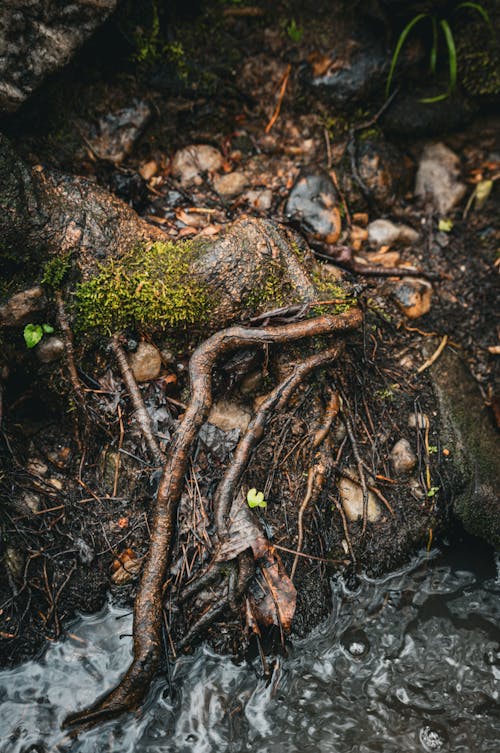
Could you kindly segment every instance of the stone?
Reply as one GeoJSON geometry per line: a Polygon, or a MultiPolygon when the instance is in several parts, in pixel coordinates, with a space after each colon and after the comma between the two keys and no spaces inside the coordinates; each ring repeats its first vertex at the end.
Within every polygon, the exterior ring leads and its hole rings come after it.
{"type": "Polygon", "coordinates": [[[235,171],[221,175],[215,175],[212,182],[215,190],[218,194],[224,198],[232,198],[242,193],[248,182],[247,178],[243,173],[235,171]]]}
{"type": "Polygon", "coordinates": [[[386,219],[379,219],[372,222],[368,225],[368,239],[371,244],[377,246],[389,246],[398,241],[402,243],[410,245],[417,242],[420,236],[413,228],[405,225],[397,225],[386,219]]]}
{"type": "Polygon", "coordinates": [[[395,475],[398,476],[409,473],[417,466],[417,459],[416,455],[407,439],[402,438],[396,442],[391,451],[390,456],[395,475]]]}
{"type": "MultiPolygon", "coordinates": [[[[391,207],[397,198],[403,195],[410,189],[413,172],[413,161],[395,145],[380,136],[360,140],[357,149],[357,164],[359,176],[373,198],[380,207],[391,207]]],[[[359,195],[359,186],[352,182],[350,166],[348,166],[344,179],[351,182],[351,189],[347,186],[348,200],[355,200],[359,195]]]]}
{"type": "Polygon", "coordinates": [[[60,338],[53,336],[49,337],[43,338],[36,347],[35,352],[38,359],[41,363],[48,363],[56,361],[60,359],[64,353],[65,347],[63,342],[60,338]]]}
{"type": "Polygon", "coordinates": [[[157,348],[149,343],[145,342],[140,342],[135,353],[129,354],[129,363],[135,379],[139,382],[143,382],[155,379],[159,376],[161,368],[161,355],[157,348]]]}
{"type": "Polygon", "coordinates": [[[100,159],[109,161],[118,164],[130,153],[135,143],[151,119],[153,112],[151,106],[146,101],[135,98],[128,106],[107,114],[101,117],[89,139],[89,143],[93,151],[100,159]]]}
{"type": "Polygon", "coordinates": [[[418,412],[414,412],[409,415],[408,420],[408,427],[411,428],[425,429],[429,424],[429,420],[428,416],[424,413],[418,412]]]}
{"type": "MultiPolygon", "coordinates": [[[[500,498],[498,481],[500,477],[500,438],[491,421],[476,383],[461,358],[450,349],[446,349],[429,370],[440,411],[439,424],[440,443],[448,452],[441,461],[439,479],[443,493],[453,500],[453,510],[468,532],[481,537],[495,547],[500,549],[500,498]]],[[[435,347],[435,342],[426,345],[425,357],[429,356],[435,347]]]]}
{"type": "Polygon", "coordinates": [[[335,243],[339,238],[342,227],[340,211],[338,205],[338,195],[332,180],[326,172],[303,172],[299,176],[291,191],[286,204],[285,212],[288,217],[304,224],[316,237],[324,240],[328,243],[335,243]]]}
{"type": "Polygon", "coordinates": [[[29,491],[23,491],[20,498],[21,504],[33,513],[38,513],[41,508],[41,497],[37,494],[33,492],[29,491]]]}
{"type": "Polygon", "coordinates": [[[382,35],[371,32],[369,25],[364,24],[358,29],[353,29],[351,34],[338,34],[338,43],[328,52],[315,51],[309,57],[301,72],[302,83],[321,99],[329,104],[335,112],[350,110],[359,103],[363,106],[374,92],[383,90],[389,67],[390,61],[382,35]]]}
{"type": "Polygon", "coordinates": [[[44,310],[47,304],[47,301],[43,287],[38,285],[15,294],[0,308],[0,323],[4,326],[20,326],[28,323],[31,317],[35,314],[44,310]]]}
{"type": "Polygon", "coordinates": [[[271,189],[266,189],[256,190],[252,189],[247,191],[243,197],[253,209],[260,211],[267,211],[271,208],[273,195],[271,189]]]}
{"type": "Polygon", "coordinates": [[[243,404],[222,399],[214,403],[207,419],[207,421],[222,430],[228,432],[234,429],[239,429],[241,433],[245,433],[251,418],[251,410],[243,404]]]}
{"type": "Polygon", "coordinates": [[[466,185],[459,180],[461,170],[459,157],[443,143],[439,142],[426,145],[424,149],[418,167],[415,188],[415,195],[421,199],[430,201],[435,211],[442,216],[446,215],[459,203],[466,193],[466,185]]]}
{"type": "Polygon", "coordinates": [[[101,0],[90,2],[86,0],[74,0],[70,2],[55,0],[3,0],[0,7],[0,111],[12,112],[16,110],[47,77],[63,67],[83,43],[110,15],[118,5],[117,0],[101,0]]]}
{"type": "MultiPolygon", "coordinates": [[[[341,478],[338,485],[342,504],[345,514],[350,521],[355,521],[362,518],[363,514],[363,494],[361,486],[347,478],[341,478]]],[[[381,514],[379,506],[373,493],[368,491],[368,502],[367,517],[370,522],[375,522],[379,519],[381,514]]]]}
{"type": "Polygon", "coordinates": [[[31,474],[35,476],[45,476],[48,472],[48,466],[40,459],[35,457],[29,459],[26,466],[26,470],[31,474]]]}
{"type": "Polygon", "coordinates": [[[411,319],[416,319],[428,313],[431,307],[432,291],[432,287],[430,283],[424,279],[405,277],[392,285],[392,293],[399,307],[406,316],[411,319]]]}
{"type": "Polygon", "coordinates": [[[177,152],[174,156],[172,161],[171,172],[174,178],[178,179],[182,185],[188,185],[194,182],[200,183],[204,173],[210,173],[215,172],[221,169],[223,164],[223,158],[221,153],[215,148],[209,145],[203,144],[199,145],[192,145],[185,147],[177,152]]]}

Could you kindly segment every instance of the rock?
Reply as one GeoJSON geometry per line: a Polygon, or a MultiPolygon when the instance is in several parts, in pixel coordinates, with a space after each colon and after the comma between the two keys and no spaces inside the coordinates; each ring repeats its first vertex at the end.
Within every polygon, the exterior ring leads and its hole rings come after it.
{"type": "Polygon", "coordinates": [[[43,338],[36,347],[35,353],[39,361],[43,363],[49,363],[57,360],[61,358],[64,352],[65,348],[63,341],[57,337],[53,336],[47,338],[43,338]]]}
{"type": "Polygon", "coordinates": [[[242,193],[248,182],[246,177],[243,173],[235,171],[221,175],[215,175],[212,182],[215,190],[218,194],[224,198],[232,198],[242,193]]]}
{"type": "Polygon", "coordinates": [[[251,207],[259,211],[267,211],[271,208],[273,195],[271,189],[263,189],[259,190],[248,190],[243,196],[251,207]]]}
{"type": "Polygon", "coordinates": [[[429,425],[429,421],[428,416],[424,413],[418,412],[414,412],[409,415],[408,420],[408,428],[415,428],[424,429],[429,425]]]}
{"type": "Polygon", "coordinates": [[[40,509],[41,497],[33,492],[29,491],[23,491],[20,497],[20,503],[24,506],[29,510],[34,513],[38,513],[40,509]]]}
{"type": "Polygon", "coordinates": [[[332,106],[334,111],[350,110],[361,102],[363,106],[373,92],[383,90],[390,63],[390,59],[387,53],[383,35],[369,32],[365,24],[362,30],[354,30],[351,36],[344,34],[338,34],[339,43],[327,53],[316,51],[310,55],[301,73],[302,83],[322,100],[332,106]]]}
{"type": "Polygon", "coordinates": [[[0,307],[0,323],[5,326],[19,326],[28,323],[33,314],[43,311],[48,303],[43,289],[41,286],[35,286],[13,295],[4,305],[0,307]]]}
{"type": "Polygon", "coordinates": [[[410,444],[407,439],[403,438],[396,442],[391,451],[390,456],[395,475],[400,476],[411,472],[415,467],[417,463],[417,458],[410,444]]]}
{"type": "Polygon", "coordinates": [[[285,212],[287,216],[299,221],[309,228],[313,234],[329,243],[334,243],[338,240],[341,230],[341,217],[338,205],[337,191],[329,175],[323,172],[317,172],[311,173],[303,172],[297,180],[291,191],[286,204],[285,212]]]}
{"type": "Polygon", "coordinates": [[[240,387],[240,391],[244,394],[248,394],[253,393],[260,387],[263,381],[263,376],[261,370],[254,370],[245,376],[241,383],[240,387]]]}
{"type": "Polygon", "coordinates": [[[223,158],[221,153],[216,149],[209,145],[202,144],[188,146],[178,151],[173,157],[171,169],[172,175],[179,180],[182,185],[188,185],[193,182],[201,183],[202,177],[204,173],[210,173],[219,170],[223,164],[223,158]]]}
{"type": "Polygon", "coordinates": [[[48,76],[64,66],[80,46],[116,8],[118,0],[100,0],[96,2],[77,0],[62,3],[58,0],[7,0],[0,5],[0,111],[15,111],[48,76]]]}
{"type": "MultiPolygon", "coordinates": [[[[360,485],[346,478],[341,478],[338,485],[343,508],[347,517],[351,522],[362,518],[363,514],[363,493],[360,485]]],[[[368,507],[367,514],[369,522],[376,522],[380,517],[380,509],[374,494],[368,491],[368,507]]]]}
{"type": "Polygon", "coordinates": [[[45,476],[48,472],[48,466],[40,459],[35,457],[29,459],[26,466],[26,470],[31,474],[35,476],[45,476]]]}
{"type": "Polygon", "coordinates": [[[405,277],[392,285],[392,293],[399,307],[408,318],[414,319],[424,315],[431,309],[432,288],[431,284],[424,279],[405,277]]]}
{"type": "Polygon", "coordinates": [[[378,246],[389,246],[398,241],[402,243],[410,245],[417,242],[419,238],[419,234],[409,226],[403,225],[397,225],[386,219],[379,219],[372,222],[368,226],[368,239],[371,244],[378,246]]]}
{"type": "Polygon", "coordinates": [[[245,433],[251,418],[251,412],[247,407],[239,403],[224,400],[220,400],[213,405],[209,415],[207,421],[226,432],[228,432],[234,429],[239,429],[241,433],[245,433]]]}
{"type": "Polygon", "coordinates": [[[460,171],[460,159],[456,154],[442,143],[438,142],[426,145],[420,159],[416,178],[415,195],[420,198],[430,201],[435,211],[441,215],[446,215],[464,197],[466,190],[466,185],[459,181],[460,171]]]}
{"type": "Polygon", "coordinates": [[[444,81],[431,85],[416,87],[408,84],[407,91],[404,83],[392,104],[382,116],[379,121],[385,133],[397,136],[407,136],[414,140],[420,137],[452,132],[458,129],[464,129],[471,120],[478,108],[477,103],[462,93],[461,87],[457,86],[446,99],[429,104],[421,101],[422,98],[442,94],[448,84],[444,81]]]}
{"type": "MultiPolygon", "coordinates": [[[[468,532],[481,537],[494,546],[500,549],[500,498],[498,482],[500,475],[500,439],[490,420],[477,385],[459,356],[450,349],[446,349],[429,369],[440,410],[439,434],[442,446],[448,450],[448,455],[441,460],[439,480],[444,486],[443,490],[452,499],[455,512],[468,532]]],[[[424,354],[427,358],[435,347],[435,343],[429,343],[428,351],[424,354]]]]}
{"type": "MultiPolygon", "coordinates": [[[[382,207],[391,207],[398,196],[404,195],[411,187],[413,171],[413,161],[397,147],[379,136],[373,138],[368,138],[360,141],[357,146],[357,164],[359,176],[373,198],[382,207]]],[[[343,179],[346,186],[349,201],[359,200],[359,186],[352,182],[350,164],[343,179]]]]}
{"type": "Polygon", "coordinates": [[[146,342],[140,342],[136,351],[129,355],[129,363],[135,379],[139,382],[149,381],[158,377],[161,369],[161,355],[157,348],[146,342]]]}
{"type": "Polygon", "coordinates": [[[133,170],[126,170],[122,167],[112,174],[109,185],[112,192],[139,212],[143,211],[149,198],[148,188],[145,181],[137,171],[133,170]]]}
{"type": "Polygon", "coordinates": [[[107,160],[117,164],[121,163],[126,156],[130,153],[136,141],[142,133],[152,116],[152,108],[145,100],[134,99],[130,105],[113,112],[107,114],[99,119],[95,132],[90,136],[89,141],[91,148],[100,159],[107,160]]]}

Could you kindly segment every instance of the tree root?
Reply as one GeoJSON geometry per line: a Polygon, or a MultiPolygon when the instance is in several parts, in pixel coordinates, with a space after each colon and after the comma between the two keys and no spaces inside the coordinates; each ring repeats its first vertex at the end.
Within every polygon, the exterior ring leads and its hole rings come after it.
{"type": "Polygon", "coordinates": [[[189,370],[192,396],[181,423],[169,447],[157,495],[151,533],[150,550],[144,566],[134,608],[134,653],[132,663],[117,687],[90,707],[67,717],[63,723],[65,727],[89,726],[137,707],[141,702],[158,667],[162,654],[162,597],[163,585],[169,564],[178,507],[191,448],[211,406],[212,368],[219,357],[240,347],[291,342],[300,339],[343,332],[360,325],[362,318],[360,310],[353,308],[336,316],[325,316],[281,326],[252,329],[236,326],[218,332],[198,347],[191,358],[189,370]]]}

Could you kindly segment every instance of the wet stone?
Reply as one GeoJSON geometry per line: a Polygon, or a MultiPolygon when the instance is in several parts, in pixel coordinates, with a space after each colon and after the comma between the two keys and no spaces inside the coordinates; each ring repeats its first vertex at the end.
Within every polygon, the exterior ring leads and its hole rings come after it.
{"type": "Polygon", "coordinates": [[[32,315],[45,309],[47,301],[43,288],[40,286],[35,286],[13,295],[4,305],[0,307],[0,323],[6,326],[17,326],[26,324],[32,315]]]}
{"type": "Polygon", "coordinates": [[[192,145],[185,147],[177,152],[173,157],[171,169],[172,175],[179,180],[182,185],[188,185],[194,182],[200,184],[204,174],[218,171],[223,166],[223,158],[221,153],[215,148],[209,145],[202,144],[200,145],[192,145]]]}
{"type": "Polygon", "coordinates": [[[406,277],[392,285],[392,293],[399,307],[406,316],[411,319],[416,319],[428,313],[431,307],[432,287],[430,283],[423,279],[406,277]]]}
{"type": "Polygon", "coordinates": [[[152,108],[145,100],[134,99],[130,105],[110,113],[100,118],[89,140],[91,148],[99,158],[118,164],[130,153],[135,143],[142,133],[152,117],[152,108]]]}
{"type": "Polygon", "coordinates": [[[327,243],[334,243],[338,240],[341,230],[341,220],[336,189],[329,175],[323,172],[315,173],[302,173],[297,180],[290,193],[285,210],[287,216],[304,224],[316,237],[324,239],[327,243]]]}
{"type": "Polygon", "coordinates": [[[465,195],[466,185],[460,181],[460,159],[454,152],[442,143],[434,143],[426,146],[421,156],[416,177],[415,192],[416,196],[431,203],[435,211],[441,215],[445,215],[457,205],[465,195]]]}
{"type": "MultiPolygon", "coordinates": [[[[360,485],[346,478],[341,478],[339,482],[339,489],[342,505],[347,518],[351,521],[355,521],[363,518],[363,492],[360,485]]],[[[380,509],[374,494],[368,491],[368,502],[367,517],[369,522],[376,522],[380,517],[380,509]]]]}
{"type": "Polygon", "coordinates": [[[213,176],[213,185],[218,194],[225,198],[232,198],[242,193],[248,183],[246,176],[240,172],[233,172],[225,174],[213,176]]]}
{"type": "Polygon", "coordinates": [[[135,378],[138,382],[142,382],[158,378],[161,368],[161,356],[159,351],[152,345],[142,341],[138,346],[136,351],[128,356],[131,369],[135,378]]]}
{"type": "Polygon", "coordinates": [[[65,348],[63,341],[59,338],[54,336],[54,337],[43,338],[37,346],[35,352],[38,359],[41,363],[50,363],[58,360],[63,356],[65,348]]]}
{"type": "Polygon", "coordinates": [[[239,403],[224,400],[220,400],[213,405],[207,420],[210,423],[216,426],[223,431],[228,432],[234,429],[238,429],[242,433],[246,431],[251,418],[251,412],[247,407],[239,403]]]}
{"type": "Polygon", "coordinates": [[[415,467],[417,463],[417,458],[410,444],[407,439],[401,438],[394,446],[391,451],[391,460],[395,475],[403,475],[412,471],[415,467]]]}
{"type": "Polygon", "coordinates": [[[272,191],[269,189],[264,189],[260,190],[249,190],[243,196],[251,207],[259,211],[266,211],[270,209],[272,204],[272,191]]]}
{"type": "MultiPolygon", "coordinates": [[[[374,200],[382,207],[391,207],[397,197],[404,195],[411,185],[413,161],[396,146],[379,137],[372,139],[366,139],[357,144],[356,159],[359,176],[374,200]]],[[[355,192],[360,190],[355,184],[355,192]]]]}
{"type": "Polygon", "coordinates": [[[419,238],[419,234],[409,226],[403,225],[395,224],[388,220],[384,219],[379,219],[372,222],[368,225],[368,240],[373,245],[380,246],[391,245],[396,242],[399,242],[410,245],[417,242],[419,238]]]}

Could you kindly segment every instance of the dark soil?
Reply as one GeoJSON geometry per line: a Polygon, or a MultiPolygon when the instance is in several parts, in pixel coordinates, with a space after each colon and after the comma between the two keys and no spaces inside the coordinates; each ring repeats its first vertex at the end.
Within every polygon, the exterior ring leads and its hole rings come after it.
{"type": "MultiPolygon", "coordinates": [[[[130,48],[117,46],[117,59],[99,61],[100,50],[92,46],[3,128],[29,163],[43,162],[91,178],[129,202],[140,214],[175,238],[214,233],[243,213],[286,222],[283,205],[302,167],[334,169],[343,180],[350,126],[368,119],[377,108],[341,117],[313,99],[299,84],[299,63],[314,49],[314,30],[321,26],[323,38],[332,33],[319,9],[299,41],[292,40],[290,12],[279,3],[262,15],[237,15],[238,5],[226,4],[227,14],[210,7],[197,21],[170,27],[169,38],[183,43],[183,53],[154,56],[141,65],[129,62],[130,48]],[[259,211],[241,196],[223,200],[207,178],[199,185],[180,190],[169,172],[174,151],[191,143],[209,143],[221,149],[227,169],[244,172],[253,190],[272,188],[271,208],[259,211]],[[96,119],[129,103],[136,96],[150,102],[155,116],[127,157],[118,165],[98,159],[90,144],[96,119]],[[290,74],[278,119],[267,130],[288,65],[290,74]],[[139,173],[149,161],[156,164],[154,175],[146,179],[139,173]]],[[[377,575],[395,567],[446,529],[449,512],[447,457],[437,432],[436,405],[426,373],[416,373],[423,360],[421,345],[430,335],[447,336],[465,356],[488,405],[498,400],[498,358],[487,350],[498,343],[497,294],[498,205],[491,196],[481,210],[457,208],[451,232],[439,231],[436,217],[407,193],[375,206],[354,190],[347,194],[349,213],[368,212],[370,221],[384,216],[420,230],[422,240],[414,249],[398,248],[402,262],[412,263],[434,280],[431,312],[415,321],[407,320],[394,303],[387,278],[337,273],[357,287],[366,316],[363,330],[351,336],[341,362],[310,379],[282,413],[274,417],[246,472],[244,484],[264,490],[268,505],[261,518],[289,573],[297,544],[297,516],[314,458],[310,429],[322,416],[326,386],[339,390],[350,409],[358,447],[367,471],[395,512],[381,505],[381,518],[362,536],[361,521],[350,522],[348,532],[357,561],[352,561],[343,524],[336,507],[338,477],[335,473],[306,517],[303,551],[318,559],[301,558],[296,574],[297,608],[292,631],[303,636],[329,612],[329,575],[341,569],[354,579],[358,567],[377,575]],[[394,477],[388,456],[395,441],[405,436],[419,452],[415,486],[394,477]],[[431,418],[428,438],[423,429],[408,428],[408,416],[418,410],[431,418]],[[427,462],[436,494],[428,495],[427,462]]],[[[82,455],[77,449],[65,368],[41,367],[16,333],[8,352],[18,349],[4,383],[2,434],[5,470],[1,478],[4,563],[0,586],[0,663],[9,664],[30,656],[61,634],[65,620],[77,611],[95,611],[103,602],[117,558],[135,562],[148,548],[148,518],[158,478],[132,414],[132,409],[105,342],[79,355],[92,423],[82,455]]],[[[211,496],[227,464],[231,447],[210,449],[199,439],[194,451],[181,508],[181,526],[166,598],[167,641],[177,639],[197,615],[175,602],[177,593],[208,560],[199,531],[211,529],[211,496]]],[[[472,188],[479,177],[499,176],[499,119],[489,115],[442,139],[461,156],[463,175],[472,188]]],[[[158,428],[167,439],[187,399],[186,368],[188,353],[175,353],[158,380],[141,386],[147,406],[158,414],[158,428]]],[[[242,376],[234,362],[219,377],[217,392],[251,404],[275,384],[281,359],[294,360],[299,351],[262,353],[268,372],[252,393],[242,392],[242,376]]],[[[250,639],[240,619],[230,615],[208,631],[214,646],[241,655],[250,639]]],[[[333,445],[340,467],[356,469],[356,460],[340,420],[332,428],[333,445]]],[[[114,597],[131,605],[137,581],[133,575],[125,585],[111,584],[114,597]]],[[[423,142],[398,141],[411,166],[418,159],[423,142]]]]}

